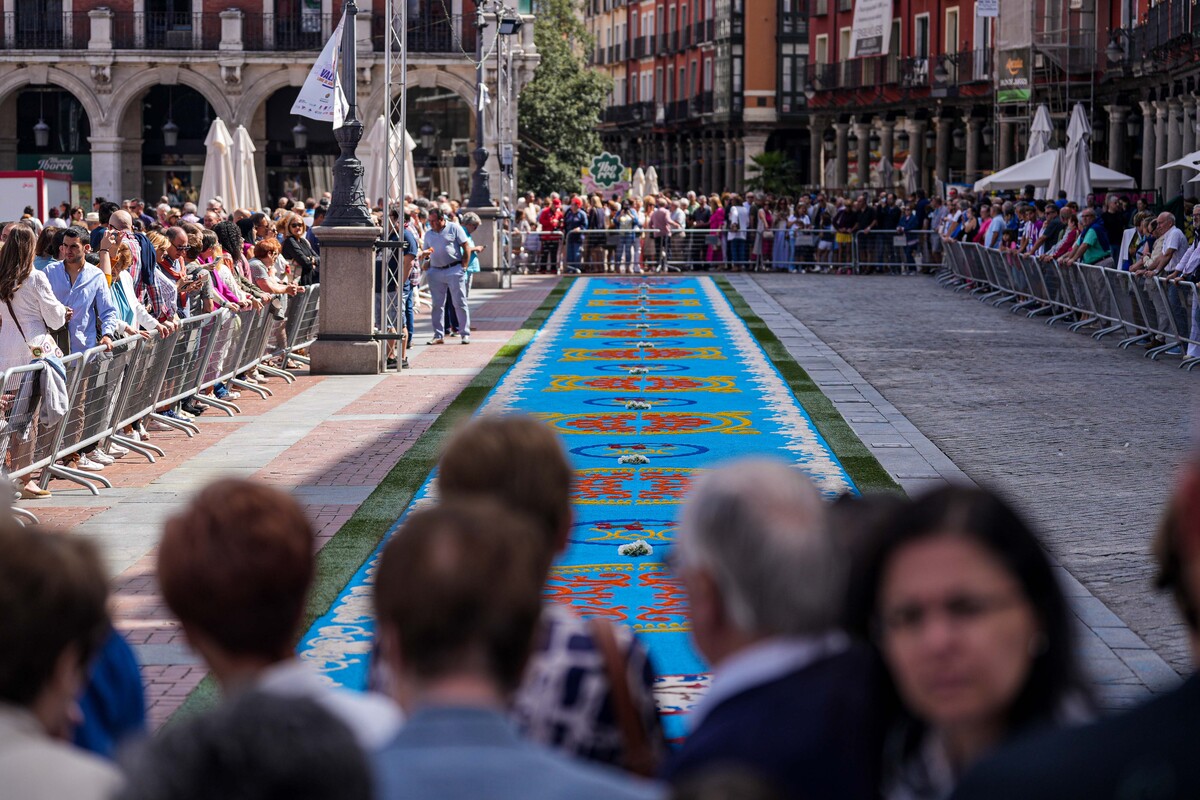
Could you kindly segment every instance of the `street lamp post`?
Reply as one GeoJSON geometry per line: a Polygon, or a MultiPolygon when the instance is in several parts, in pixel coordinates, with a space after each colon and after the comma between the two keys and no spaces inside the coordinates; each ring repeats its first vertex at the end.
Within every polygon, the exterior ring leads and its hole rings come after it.
{"type": "Polygon", "coordinates": [[[473,156],[477,165],[472,175],[472,182],[468,205],[473,208],[491,207],[493,203],[490,193],[490,177],[486,164],[489,154],[484,141],[485,107],[483,101],[483,95],[485,83],[484,66],[484,30],[487,25],[484,14],[484,0],[478,0],[476,7],[476,145],[473,156]]]}
{"type": "Polygon", "coordinates": [[[358,11],[355,0],[347,0],[342,32],[340,68],[342,85],[348,106],[346,118],[341,127],[333,132],[341,152],[333,167],[333,183],[331,204],[324,225],[330,227],[368,227],[374,225],[367,204],[363,185],[364,167],[357,157],[356,148],[363,135],[364,127],[358,117],[356,79],[356,18],[358,11]]]}

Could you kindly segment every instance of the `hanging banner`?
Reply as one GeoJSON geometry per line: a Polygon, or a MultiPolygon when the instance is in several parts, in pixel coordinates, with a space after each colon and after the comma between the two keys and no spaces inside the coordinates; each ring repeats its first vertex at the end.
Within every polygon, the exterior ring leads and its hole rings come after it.
{"type": "Polygon", "coordinates": [[[888,53],[892,16],[892,0],[858,0],[855,4],[850,43],[850,58],[884,55],[888,53]]]}
{"type": "Polygon", "coordinates": [[[1016,50],[998,51],[999,66],[997,73],[996,99],[999,104],[1029,103],[1031,97],[1030,53],[1027,48],[1016,50]]]}
{"type": "Polygon", "coordinates": [[[999,0],[976,0],[976,17],[990,17],[994,18],[999,16],[999,0]]]}
{"type": "Polygon", "coordinates": [[[348,110],[348,103],[342,91],[338,66],[338,55],[344,20],[344,14],[332,36],[323,49],[301,88],[290,113],[316,120],[332,122],[334,129],[340,128],[348,110]]]}

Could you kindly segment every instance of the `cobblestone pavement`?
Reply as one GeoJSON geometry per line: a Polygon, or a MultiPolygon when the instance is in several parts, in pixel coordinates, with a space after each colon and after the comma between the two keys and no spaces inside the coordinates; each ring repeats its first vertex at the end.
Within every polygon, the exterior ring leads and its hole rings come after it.
{"type": "MultiPolygon", "coordinates": [[[[518,276],[511,291],[473,290],[471,346],[415,347],[410,356],[413,369],[381,376],[314,377],[302,372],[291,386],[275,378],[266,385],[276,394],[264,400],[246,391],[238,401],[243,413],[229,418],[212,409],[197,420],[202,432],[191,439],[179,432],[153,432],[150,439],[168,453],[152,465],[132,452],[103,472],[117,487],[94,496],[68,482],[52,482],[53,498],[20,503],[36,513],[44,524],[93,538],[102,548],[113,578],[112,610],[117,627],[126,636],[140,660],[152,727],[163,724],[207,674],[161,599],[154,574],[155,552],[162,521],[212,478],[225,475],[251,476],[292,492],[303,505],[316,529],[318,551],[343,525],[410,447],[540,304],[558,280],[556,276],[518,276]]],[[[414,342],[429,340],[429,314],[418,315],[414,342]]]]}
{"type": "Polygon", "coordinates": [[[975,482],[998,490],[1015,501],[1043,531],[1048,546],[1059,562],[1175,669],[1186,674],[1192,669],[1184,626],[1168,598],[1150,589],[1154,570],[1149,548],[1174,477],[1189,449],[1189,416],[1199,410],[1200,375],[1183,373],[1172,363],[1153,363],[1137,348],[1121,352],[1112,341],[1101,342],[982,304],[971,297],[938,287],[930,278],[890,276],[761,275],[753,279],[859,373],[975,482]]]}

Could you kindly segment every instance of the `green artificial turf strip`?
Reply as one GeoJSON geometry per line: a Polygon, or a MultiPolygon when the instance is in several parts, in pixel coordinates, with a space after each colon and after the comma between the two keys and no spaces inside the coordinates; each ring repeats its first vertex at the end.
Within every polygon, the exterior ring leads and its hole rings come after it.
{"type": "Polygon", "coordinates": [[[748,303],[724,277],[716,277],[716,282],[776,367],[823,437],[860,490],[865,493],[879,491],[905,494],[901,488],[852,430],[833,404],[806,372],[791,356],[766,323],[752,311],[748,303]]]}
{"type": "MultiPolygon", "coordinates": [[[[299,629],[306,633],[316,619],[328,612],[345,587],[403,512],[434,468],[446,438],[463,419],[471,416],[548,318],[572,284],[561,280],[510,339],[417,440],[351,517],[317,554],[315,579],[299,629]]],[[[172,717],[171,722],[212,707],[218,699],[218,690],[214,677],[210,673],[188,696],[172,717]]]]}

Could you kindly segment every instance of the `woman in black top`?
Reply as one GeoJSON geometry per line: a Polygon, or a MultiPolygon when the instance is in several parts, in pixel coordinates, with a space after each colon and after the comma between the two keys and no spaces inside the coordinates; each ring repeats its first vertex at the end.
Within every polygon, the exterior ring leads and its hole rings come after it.
{"type": "Polygon", "coordinates": [[[318,269],[319,265],[319,258],[314,252],[311,245],[304,236],[306,228],[303,218],[296,214],[292,214],[288,216],[286,232],[282,245],[282,256],[300,269],[299,285],[306,286],[314,284],[319,281],[318,269]]]}

